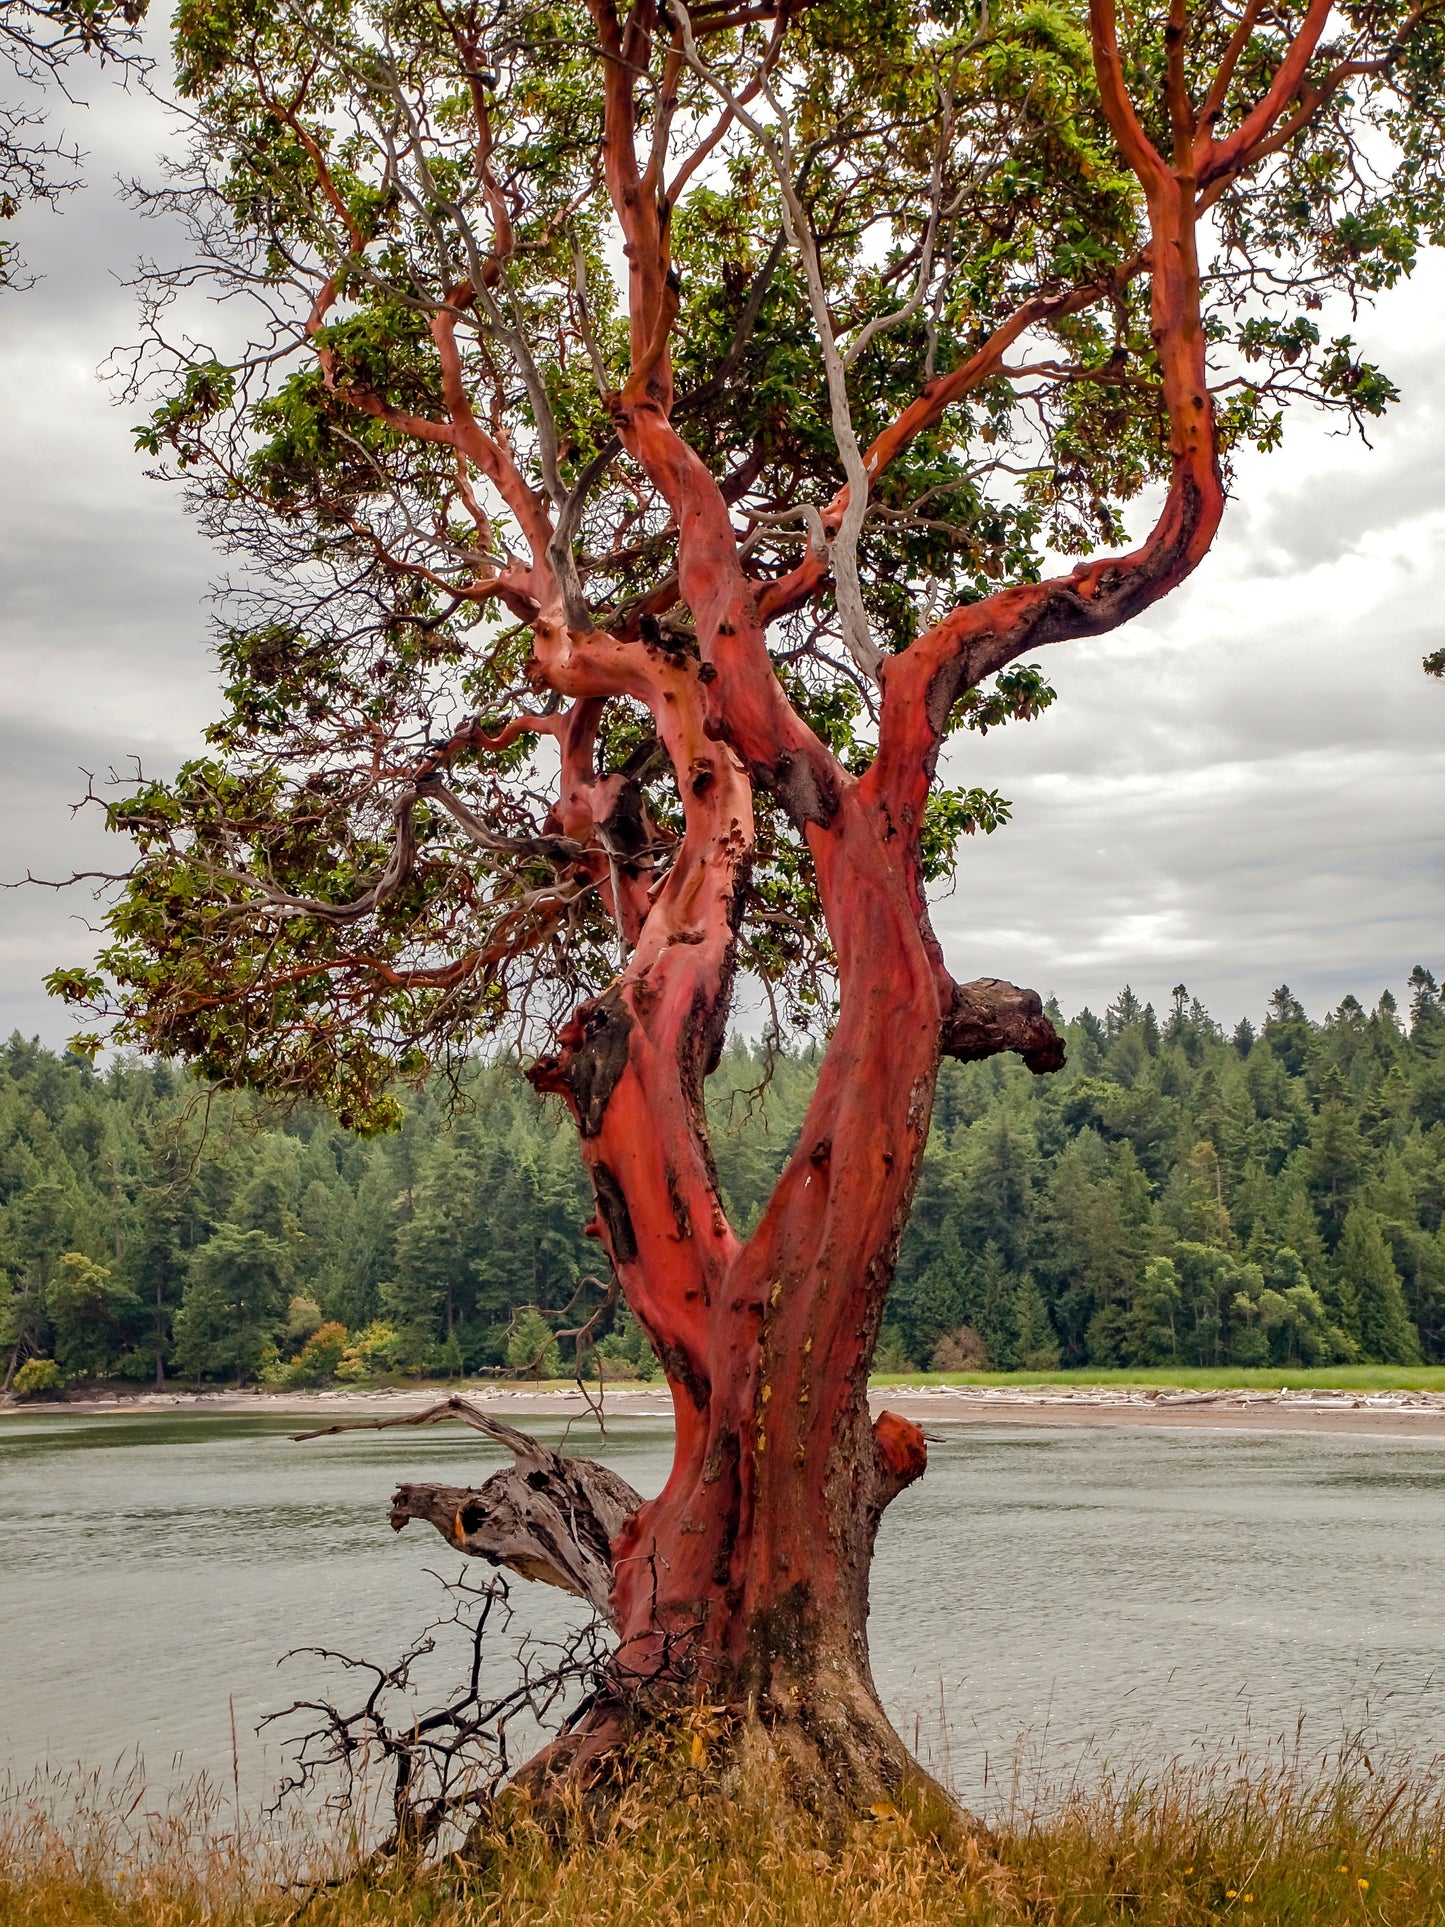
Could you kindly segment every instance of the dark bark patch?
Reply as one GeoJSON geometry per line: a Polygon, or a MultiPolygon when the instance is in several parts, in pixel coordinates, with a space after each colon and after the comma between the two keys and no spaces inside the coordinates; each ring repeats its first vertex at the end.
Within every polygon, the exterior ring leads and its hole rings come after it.
{"type": "Polygon", "coordinates": [[[629,1209],[621,1186],[609,1166],[599,1161],[592,1166],[591,1173],[599,1217],[605,1226],[610,1254],[616,1264],[627,1264],[636,1260],[639,1248],[629,1209]]]}
{"type": "Polygon", "coordinates": [[[600,1133],[610,1098],[626,1067],[633,1019],[617,990],[611,990],[594,1003],[583,1006],[562,1034],[565,1050],[561,1070],[573,1099],[580,1133],[586,1139],[600,1133]]]}
{"type": "Polygon", "coordinates": [[[929,683],[925,695],[925,713],[934,736],[941,739],[945,736],[951,711],[967,685],[967,670],[965,658],[955,658],[944,663],[936,672],[929,683]]]}
{"type": "Polygon", "coordinates": [[[675,1168],[669,1160],[665,1166],[668,1196],[678,1239],[684,1242],[692,1236],[692,1224],[687,1204],[681,1193],[675,1168]]]}
{"type": "Polygon", "coordinates": [[[721,1523],[712,1566],[713,1583],[722,1588],[727,1585],[740,1525],[741,1484],[739,1475],[741,1444],[738,1432],[731,1427],[717,1435],[703,1467],[702,1480],[704,1487],[715,1488],[710,1494],[707,1509],[711,1516],[721,1523]]]}
{"type": "Polygon", "coordinates": [[[817,768],[808,756],[783,752],[771,766],[758,766],[754,773],[757,781],[781,804],[797,827],[803,830],[810,822],[827,829],[836,817],[841,803],[832,771],[817,768]]]}
{"type": "Polygon", "coordinates": [[[745,1683],[761,1694],[769,1694],[779,1672],[795,1681],[809,1677],[815,1670],[819,1647],[817,1614],[811,1589],[805,1581],[799,1581],[785,1591],[772,1606],[756,1614],[750,1626],[744,1670],[752,1676],[745,1683]]]}
{"type": "Polygon", "coordinates": [[[612,808],[600,826],[606,834],[607,845],[624,866],[649,844],[651,839],[644,817],[644,795],[641,785],[629,776],[620,785],[612,808]]]}
{"type": "Polygon", "coordinates": [[[705,1485],[715,1484],[727,1472],[735,1478],[741,1454],[740,1442],[736,1430],[729,1428],[716,1436],[703,1468],[702,1479],[705,1485]]]}
{"type": "Polygon", "coordinates": [[[658,1348],[658,1356],[669,1378],[683,1386],[698,1412],[706,1410],[711,1398],[711,1382],[694,1363],[679,1344],[663,1342],[658,1348]]]}
{"type": "Polygon", "coordinates": [[[1203,522],[1205,513],[1205,499],[1204,492],[1193,475],[1186,474],[1177,484],[1181,500],[1181,520],[1185,542],[1191,539],[1203,522]]]}

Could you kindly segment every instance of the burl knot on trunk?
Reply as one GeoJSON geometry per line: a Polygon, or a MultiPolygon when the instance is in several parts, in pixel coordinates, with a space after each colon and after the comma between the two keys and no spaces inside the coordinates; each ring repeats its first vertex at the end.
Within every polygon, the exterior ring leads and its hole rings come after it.
{"type": "Polygon", "coordinates": [[[925,1435],[917,1425],[898,1414],[883,1409],[873,1423],[875,1471],[875,1506],[879,1513],[909,1485],[922,1476],[927,1466],[927,1445],[925,1435]]]}
{"type": "Polygon", "coordinates": [[[1033,1074],[1046,1074],[1064,1067],[1065,1042],[1045,1013],[1038,993],[1001,980],[985,978],[953,986],[951,1003],[944,1013],[941,1040],[942,1054],[968,1062],[1005,1052],[1017,1052],[1033,1074]]]}

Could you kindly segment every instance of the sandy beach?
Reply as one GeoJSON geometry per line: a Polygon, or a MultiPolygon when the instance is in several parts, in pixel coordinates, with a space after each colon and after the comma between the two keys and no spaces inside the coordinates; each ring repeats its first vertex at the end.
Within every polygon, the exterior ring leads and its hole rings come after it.
{"type": "MultiPolygon", "coordinates": [[[[986,1386],[877,1387],[869,1393],[874,1412],[889,1408],[924,1426],[985,1423],[1036,1426],[1136,1426],[1313,1433],[1445,1440],[1445,1393],[1238,1389],[1210,1391],[1099,1386],[987,1387],[986,1386]]],[[[168,1413],[289,1415],[313,1424],[402,1417],[423,1412],[445,1395],[437,1389],[370,1388],[361,1390],[150,1392],[51,1402],[11,1402],[0,1406],[0,1417],[136,1415],[168,1413]]],[[[576,1388],[532,1388],[485,1384],[462,1388],[466,1397],[500,1420],[521,1423],[534,1418],[586,1417],[587,1402],[576,1388]]],[[[666,1391],[659,1386],[624,1384],[605,1389],[605,1416],[620,1419],[668,1419],[672,1411],[666,1391]]]]}

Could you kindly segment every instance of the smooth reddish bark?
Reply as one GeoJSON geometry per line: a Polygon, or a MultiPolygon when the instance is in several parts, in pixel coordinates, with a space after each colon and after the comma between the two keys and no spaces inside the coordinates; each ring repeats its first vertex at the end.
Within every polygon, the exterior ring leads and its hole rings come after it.
{"type": "MultiPolygon", "coordinates": [[[[1006,348],[1028,329],[1106,298],[1119,281],[1146,272],[1170,452],[1171,484],[1156,525],[1139,548],[958,608],[883,665],[879,750],[861,780],[842,767],[789,703],[767,652],[767,624],[823,587],[827,558],[814,553],[781,583],[749,577],[720,485],[673,425],[668,340],[677,309],[658,156],[638,165],[636,78],[653,60],[651,0],[619,19],[611,0],[590,0],[606,67],[604,171],[628,259],[632,375],[610,403],[621,444],[670,506],[677,534],[677,596],[696,624],[697,656],[648,640],[639,613],[617,634],[580,621],[547,502],[524,482],[504,441],[480,428],[463,390],[453,331],[468,289],[435,322],[449,418],[421,423],[356,394],[356,405],[459,450],[497,484],[532,552],[476,586],[533,625],[533,679],[572,707],[515,723],[556,736],[563,765],[551,829],[580,849],[576,872],[597,888],[631,954],[607,992],[578,1010],[532,1076],[571,1107],[596,1196],[594,1229],[664,1366],[676,1411],[675,1463],[663,1492],[634,1512],[613,1541],[619,1706],[639,1684],[699,1692],[751,1713],[853,1799],[898,1782],[907,1758],[879,1708],[867,1665],[868,1569],[882,1510],[926,1465],[923,1435],[897,1416],[869,1420],[866,1376],[928,1129],[940,1052],[974,1057],[1013,1048],[1037,1071],[1062,1062],[1060,1046],[1034,995],[992,981],[955,985],[929,923],[919,857],[924,808],[955,701],[983,678],[1043,644],[1112,629],[1173,589],[1209,550],[1224,506],[1202,328],[1195,227],[1201,208],[1277,139],[1329,9],[1315,5],[1270,87],[1234,134],[1216,141],[1217,105],[1195,122],[1177,61],[1164,77],[1172,145],[1164,158],[1146,136],[1120,71],[1111,0],[1092,0],[1091,23],[1101,100],[1149,210],[1150,244],[1109,283],[1036,296],[964,366],[928,386],[867,451],[873,477],[960,398],[998,375],[1006,348]],[[809,848],[837,967],[840,1011],[799,1141],[756,1230],[744,1243],[726,1219],[708,1147],[702,1089],[724,1041],[758,789],[780,804],[809,848]],[[593,746],[604,702],[624,694],[645,705],[676,774],[685,825],[663,882],[635,855],[660,840],[622,778],[597,776],[593,746]]],[[[618,1708],[597,1708],[570,1747],[574,1761],[615,1739],[618,1708]]],[[[830,536],[841,524],[846,490],[823,516],[830,536]]]]}

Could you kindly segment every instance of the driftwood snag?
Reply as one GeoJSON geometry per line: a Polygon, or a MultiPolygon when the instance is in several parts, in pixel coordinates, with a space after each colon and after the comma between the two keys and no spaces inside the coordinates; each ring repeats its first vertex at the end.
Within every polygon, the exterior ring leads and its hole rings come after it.
{"type": "Polygon", "coordinates": [[[473,1489],[404,1483],[393,1496],[389,1522],[397,1532],[412,1520],[426,1521],[461,1552],[584,1598],[598,1615],[613,1624],[611,1541],[642,1499],[616,1472],[587,1459],[563,1459],[533,1441],[529,1451],[473,1489]]]}
{"type": "Polygon", "coordinates": [[[354,1430],[417,1426],[458,1419],[509,1450],[514,1461],[474,1488],[410,1483],[399,1486],[391,1501],[390,1524],[396,1532],[415,1519],[431,1524],[447,1542],[467,1555],[579,1596],[606,1622],[614,1624],[610,1598],[613,1581],[611,1543],[643,1500],[619,1474],[589,1459],[557,1454],[526,1433],[496,1420],[465,1398],[454,1395],[420,1412],[379,1419],[341,1423],[294,1436],[300,1441],[354,1430]]]}

